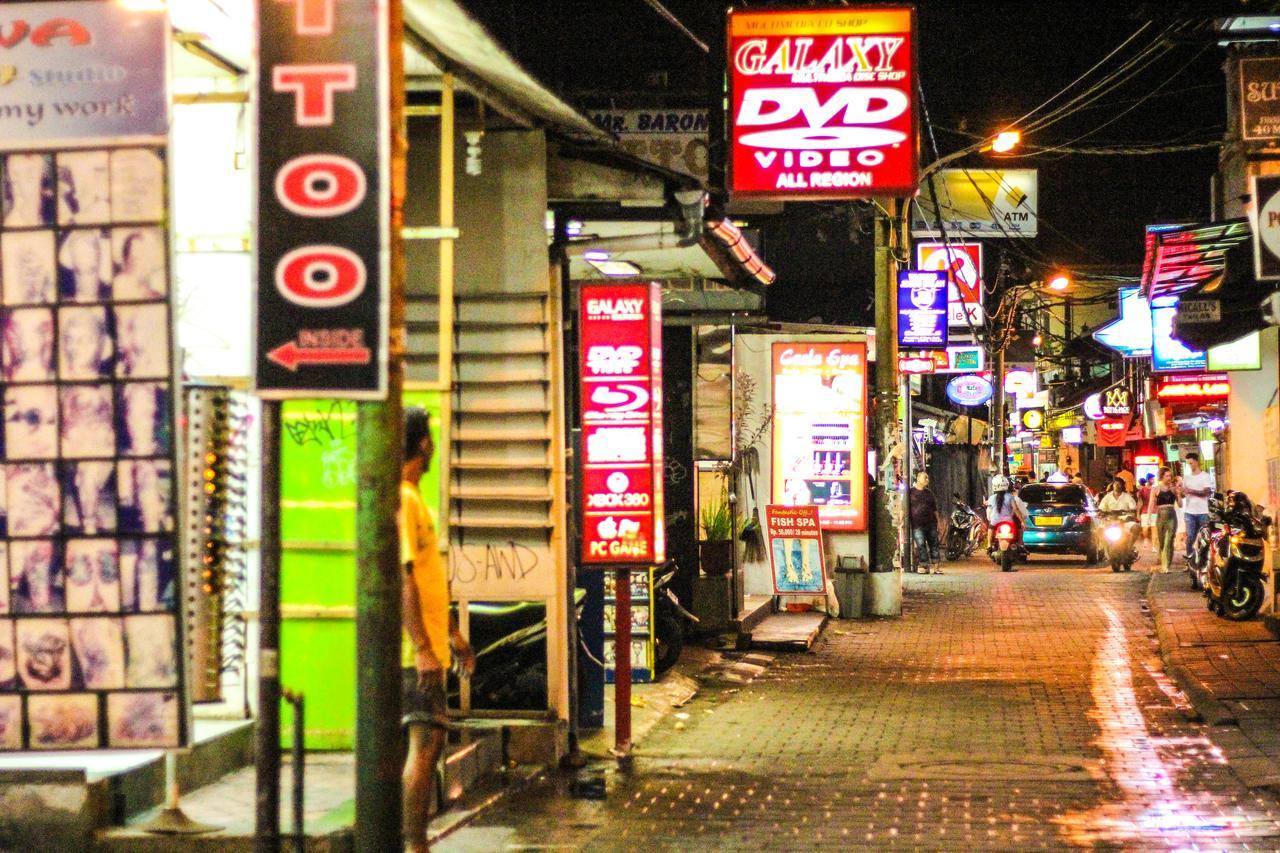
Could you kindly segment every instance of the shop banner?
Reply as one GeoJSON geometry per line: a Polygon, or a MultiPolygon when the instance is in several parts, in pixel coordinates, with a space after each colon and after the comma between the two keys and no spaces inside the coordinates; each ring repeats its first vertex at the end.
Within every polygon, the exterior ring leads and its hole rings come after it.
{"type": "Polygon", "coordinates": [[[315,0],[311,2],[259,1],[257,266],[256,392],[263,398],[383,399],[386,395],[389,215],[388,162],[387,4],[352,0],[315,0]]]}
{"type": "Polygon", "coordinates": [[[1178,403],[1188,403],[1197,404],[1226,401],[1230,393],[1230,381],[1228,375],[1224,373],[1210,374],[1170,375],[1156,378],[1155,398],[1162,404],[1166,406],[1178,403]]]}
{"type": "Polygon", "coordinates": [[[982,243],[951,243],[919,242],[916,249],[916,269],[929,271],[936,270],[942,271],[947,275],[949,287],[948,304],[948,320],[950,327],[980,327],[984,324],[983,257],[982,243]]]}
{"type": "MultiPolygon", "coordinates": [[[[6,3],[0,7],[0,43],[3,47],[0,82],[4,96],[0,108],[0,150],[63,148],[102,144],[103,140],[126,138],[163,144],[168,135],[167,64],[169,37],[164,13],[132,11],[127,3],[87,1],[79,2],[6,3]]],[[[6,175],[6,197],[10,178],[6,175]]]]}
{"type": "MultiPolygon", "coordinates": [[[[1255,276],[1258,280],[1280,281],[1280,175],[1261,176],[1255,175],[1250,178],[1254,215],[1253,240],[1255,276]]],[[[1280,59],[1266,61],[1276,63],[1280,67],[1280,59]]]]}
{"type": "Polygon", "coordinates": [[[910,349],[945,347],[947,343],[948,286],[946,273],[939,271],[926,271],[905,270],[898,273],[898,347],[910,349]]]}
{"type": "Polygon", "coordinates": [[[766,529],[771,562],[775,595],[824,595],[826,590],[824,554],[818,508],[814,506],[788,506],[766,505],[766,529]]]}
{"type": "Polygon", "coordinates": [[[885,7],[814,10],[732,10],[728,18],[728,54],[731,130],[730,193],[787,200],[863,198],[869,196],[909,196],[916,190],[918,161],[915,98],[914,13],[910,7],[885,7]]]}
{"type": "Polygon", "coordinates": [[[1280,138],[1280,58],[1272,57],[1244,58],[1239,60],[1241,123],[1242,139],[1249,141],[1262,141],[1280,138]]]}
{"type": "Polygon", "coordinates": [[[580,392],[582,423],[580,455],[582,487],[582,562],[589,564],[655,564],[665,560],[665,527],[662,484],[663,471],[661,345],[661,289],[657,283],[583,284],[580,289],[580,392]]]}
{"type": "Polygon", "coordinates": [[[772,427],[772,498],[775,503],[791,506],[817,506],[822,529],[863,532],[867,529],[866,494],[866,344],[860,342],[774,342],[772,356],[774,417],[772,427]]]}
{"type": "Polygon", "coordinates": [[[0,106],[4,147],[23,149],[3,157],[4,207],[0,222],[0,288],[3,305],[3,386],[5,417],[0,451],[0,702],[0,750],[164,749],[190,744],[190,696],[186,684],[185,603],[199,591],[176,557],[177,498],[176,409],[167,163],[169,21],[163,9],[135,10],[120,2],[4,4],[0,33],[8,52],[0,71],[8,106],[0,106]],[[18,109],[30,111],[27,124],[11,120],[18,109]]]}
{"type": "Polygon", "coordinates": [[[963,239],[1036,237],[1038,228],[1038,172],[1034,169],[957,169],[942,169],[928,180],[931,186],[924,187],[912,206],[911,230],[914,237],[941,237],[940,222],[944,224],[948,234],[963,239]]]}

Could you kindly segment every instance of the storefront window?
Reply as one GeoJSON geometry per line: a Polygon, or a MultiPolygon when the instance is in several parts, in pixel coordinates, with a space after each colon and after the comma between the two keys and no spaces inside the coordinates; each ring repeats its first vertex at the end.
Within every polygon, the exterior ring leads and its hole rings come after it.
{"type": "Polygon", "coordinates": [[[696,459],[729,460],[732,454],[731,420],[732,374],[731,329],[726,326],[701,326],[697,334],[695,406],[696,421],[694,434],[696,459]]]}

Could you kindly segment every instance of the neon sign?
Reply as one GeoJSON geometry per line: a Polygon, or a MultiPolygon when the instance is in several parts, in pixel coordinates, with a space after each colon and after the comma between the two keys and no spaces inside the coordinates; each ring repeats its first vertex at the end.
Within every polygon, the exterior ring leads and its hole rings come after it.
{"type": "Polygon", "coordinates": [[[1157,382],[1156,395],[1157,399],[1166,403],[1201,403],[1227,401],[1230,391],[1230,380],[1225,374],[1203,374],[1187,376],[1172,376],[1160,378],[1157,382]]]}
{"type": "Polygon", "coordinates": [[[859,198],[873,195],[908,196],[917,185],[913,10],[904,6],[821,10],[731,10],[728,23],[731,135],[730,190],[733,194],[787,199],[808,198],[859,198]]]}
{"type": "Polygon", "coordinates": [[[583,284],[580,294],[580,318],[582,434],[582,560],[587,563],[651,564],[665,560],[665,536],[662,483],[661,338],[660,289],[655,283],[583,284]]]}

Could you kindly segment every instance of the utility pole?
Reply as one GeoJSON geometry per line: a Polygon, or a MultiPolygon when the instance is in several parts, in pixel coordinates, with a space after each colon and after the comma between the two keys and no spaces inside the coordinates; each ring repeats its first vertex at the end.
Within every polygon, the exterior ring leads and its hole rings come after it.
{"type": "Polygon", "coordinates": [[[874,235],[876,348],[876,378],[874,420],[879,473],[874,505],[876,541],[873,569],[880,571],[896,571],[894,561],[901,535],[901,522],[895,519],[896,504],[899,499],[890,455],[898,441],[899,422],[898,413],[897,327],[895,306],[897,265],[895,256],[896,240],[895,228],[897,201],[886,200],[887,208],[876,207],[874,235]]]}
{"type": "Polygon", "coordinates": [[[401,772],[402,758],[400,649],[402,626],[401,609],[402,575],[397,522],[402,461],[402,406],[406,272],[402,236],[408,148],[404,117],[403,14],[401,0],[388,0],[389,119],[390,138],[389,321],[387,395],[384,400],[357,404],[356,604],[357,678],[355,848],[359,853],[382,853],[403,849],[401,772]]]}

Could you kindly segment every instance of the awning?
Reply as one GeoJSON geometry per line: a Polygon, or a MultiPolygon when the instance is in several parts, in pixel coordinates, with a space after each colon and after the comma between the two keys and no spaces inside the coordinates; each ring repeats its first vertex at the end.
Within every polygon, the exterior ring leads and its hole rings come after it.
{"type": "MultiPolygon", "coordinates": [[[[533,78],[454,0],[404,0],[404,20],[407,46],[412,47],[438,69],[454,74],[465,87],[495,109],[517,123],[542,126],[573,139],[612,144],[613,138],[533,78]]],[[[406,74],[412,76],[429,75],[431,69],[423,67],[406,51],[406,74]]]]}
{"type": "Polygon", "coordinates": [[[1165,295],[1176,295],[1201,285],[1219,276],[1225,267],[1225,253],[1231,248],[1248,242],[1252,236],[1247,218],[1240,218],[1217,223],[1194,225],[1148,226],[1146,238],[1146,248],[1141,285],[1142,291],[1148,298],[1165,295]]]}
{"type": "Polygon", "coordinates": [[[607,277],[590,258],[589,252],[601,253],[596,257],[608,256],[609,261],[633,265],[643,278],[663,280],[724,280],[736,287],[758,290],[774,281],[776,277],[738,228],[725,219],[705,223],[700,234],[694,239],[683,239],[671,221],[633,221],[589,220],[579,223],[580,234],[572,237],[567,248],[570,277],[575,280],[603,279],[607,277]]]}

